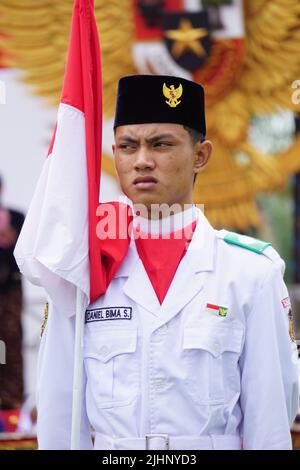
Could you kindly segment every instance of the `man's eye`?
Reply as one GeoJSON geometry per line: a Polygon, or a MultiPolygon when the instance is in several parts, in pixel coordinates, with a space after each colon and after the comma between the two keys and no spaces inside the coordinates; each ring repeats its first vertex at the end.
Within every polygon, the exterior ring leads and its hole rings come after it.
{"type": "Polygon", "coordinates": [[[120,149],[125,150],[131,150],[135,149],[135,146],[134,145],[126,144],[121,144],[117,147],[120,149]]]}
{"type": "Polygon", "coordinates": [[[173,145],[172,143],[168,142],[158,142],[153,145],[156,147],[168,147],[173,145]]]}

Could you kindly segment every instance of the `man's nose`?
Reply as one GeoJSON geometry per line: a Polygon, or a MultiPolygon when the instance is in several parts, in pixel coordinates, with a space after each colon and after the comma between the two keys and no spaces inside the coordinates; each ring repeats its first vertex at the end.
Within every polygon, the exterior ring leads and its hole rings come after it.
{"type": "Polygon", "coordinates": [[[141,146],[136,154],[135,167],[136,170],[151,169],[155,168],[155,162],[152,155],[150,150],[143,146],[141,146]]]}

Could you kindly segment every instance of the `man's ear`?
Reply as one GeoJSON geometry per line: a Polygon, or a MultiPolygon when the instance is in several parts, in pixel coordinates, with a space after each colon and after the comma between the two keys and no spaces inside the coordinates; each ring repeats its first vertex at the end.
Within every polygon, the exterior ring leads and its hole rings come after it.
{"type": "Polygon", "coordinates": [[[112,144],[112,148],[113,156],[113,158],[114,156],[113,161],[115,172],[116,173],[118,180],[119,178],[117,170],[116,161],[115,155],[116,149],[116,145],[114,144],[112,144]]]}
{"type": "Polygon", "coordinates": [[[207,164],[210,158],[212,151],[212,143],[208,140],[204,140],[206,141],[200,142],[200,141],[196,143],[195,148],[194,172],[197,173],[201,172],[207,164]]]}

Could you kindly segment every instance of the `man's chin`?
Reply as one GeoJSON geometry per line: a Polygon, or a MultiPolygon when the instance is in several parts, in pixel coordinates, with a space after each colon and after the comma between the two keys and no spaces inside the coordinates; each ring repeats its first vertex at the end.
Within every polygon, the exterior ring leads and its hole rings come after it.
{"type": "Polygon", "coordinates": [[[143,194],[139,194],[141,195],[130,195],[133,197],[129,197],[134,205],[140,205],[145,206],[150,211],[151,207],[155,208],[155,206],[159,206],[166,203],[166,201],[161,198],[157,197],[157,195],[143,194]]]}

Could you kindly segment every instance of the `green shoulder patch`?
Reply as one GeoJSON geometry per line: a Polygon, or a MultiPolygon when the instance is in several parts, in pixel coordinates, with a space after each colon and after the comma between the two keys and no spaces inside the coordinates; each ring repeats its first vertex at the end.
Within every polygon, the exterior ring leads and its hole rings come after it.
{"type": "Polygon", "coordinates": [[[267,242],[244,235],[233,232],[229,232],[224,236],[224,241],[228,242],[228,243],[237,245],[244,248],[252,251],[256,253],[260,254],[264,251],[266,247],[271,245],[271,243],[267,242]]]}

